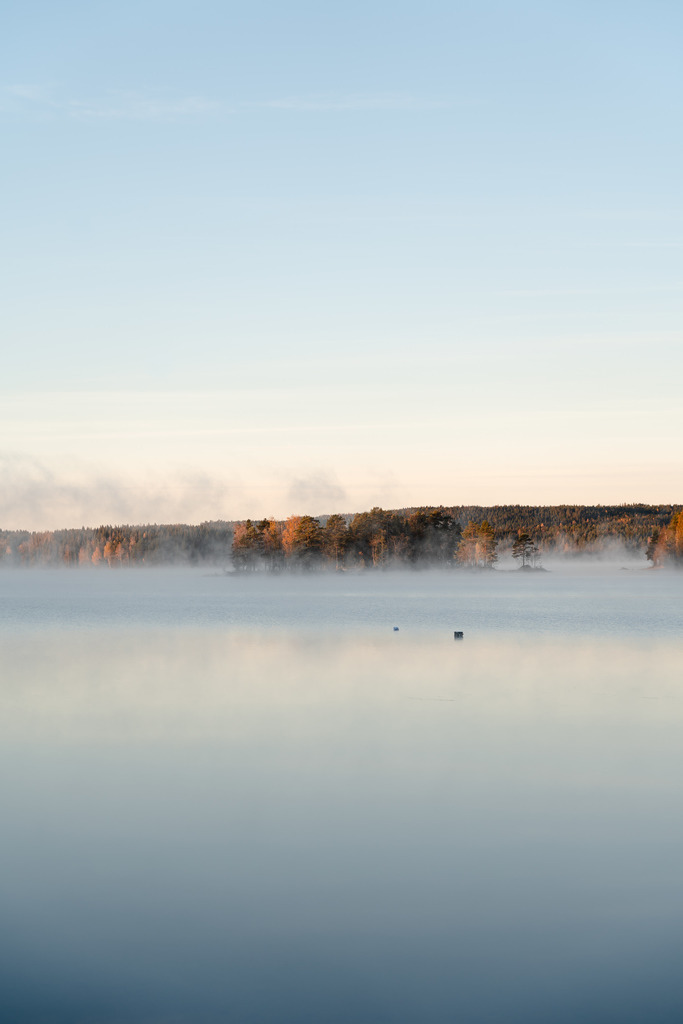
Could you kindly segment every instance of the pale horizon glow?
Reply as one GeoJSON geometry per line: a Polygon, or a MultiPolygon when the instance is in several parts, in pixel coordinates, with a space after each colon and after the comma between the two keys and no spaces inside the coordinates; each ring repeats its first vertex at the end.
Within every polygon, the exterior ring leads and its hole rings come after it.
{"type": "Polygon", "coordinates": [[[453,3],[345,5],[343,9],[269,2],[247,9],[236,3],[121,3],[107,10],[40,2],[29,9],[14,5],[3,29],[0,116],[5,139],[3,238],[3,356],[0,389],[0,529],[55,529],[104,523],[185,522],[426,505],[682,503],[683,429],[681,416],[683,256],[683,144],[675,128],[683,80],[679,51],[683,10],[617,4],[453,3]]]}

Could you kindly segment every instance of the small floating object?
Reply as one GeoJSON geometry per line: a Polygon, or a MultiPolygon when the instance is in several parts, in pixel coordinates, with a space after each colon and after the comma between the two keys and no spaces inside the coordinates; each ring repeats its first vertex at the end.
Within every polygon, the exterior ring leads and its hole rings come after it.
{"type": "Polygon", "coordinates": [[[464,637],[464,632],[462,631],[454,631],[454,639],[457,640],[462,640],[464,637]]]}
{"type": "Polygon", "coordinates": [[[399,627],[398,626],[394,626],[392,630],[396,632],[399,631],[399,627]]]}

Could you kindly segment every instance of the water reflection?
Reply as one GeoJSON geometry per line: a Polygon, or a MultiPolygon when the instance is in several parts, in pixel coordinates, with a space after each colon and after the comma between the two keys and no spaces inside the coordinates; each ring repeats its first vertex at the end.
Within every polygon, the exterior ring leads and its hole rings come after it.
{"type": "Polygon", "coordinates": [[[683,1007],[676,954],[682,938],[683,864],[680,643],[669,641],[486,638],[455,644],[449,636],[295,634],[158,629],[35,634],[3,638],[1,670],[3,868],[0,1008],[4,1019],[61,1022],[332,1021],[674,1021],[683,1007]]]}

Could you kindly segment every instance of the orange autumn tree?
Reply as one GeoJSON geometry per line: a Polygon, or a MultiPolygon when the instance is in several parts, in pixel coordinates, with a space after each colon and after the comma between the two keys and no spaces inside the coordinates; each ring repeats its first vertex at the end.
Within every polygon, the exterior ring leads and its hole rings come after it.
{"type": "Polygon", "coordinates": [[[310,568],[320,563],[323,546],[323,532],[318,520],[310,516],[291,516],[286,520],[282,533],[282,545],[286,558],[291,562],[295,562],[310,568]]]}
{"type": "Polygon", "coordinates": [[[260,551],[266,566],[272,570],[280,568],[284,560],[283,541],[283,532],[281,524],[274,519],[265,519],[257,524],[260,551]]]}
{"type": "Polygon", "coordinates": [[[252,521],[249,519],[242,523],[235,525],[232,546],[232,556],[235,567],[241,570],[255,570],[257,566],[258,554],[258,532],[252,521]]]}
{"type": "Polygon", "coordinates": [[[290,559],[293,555],[297,546],[297,533],[302,516],[290,516],[284,524],[282,531],[282,547],[286,558],[290,559]]]}

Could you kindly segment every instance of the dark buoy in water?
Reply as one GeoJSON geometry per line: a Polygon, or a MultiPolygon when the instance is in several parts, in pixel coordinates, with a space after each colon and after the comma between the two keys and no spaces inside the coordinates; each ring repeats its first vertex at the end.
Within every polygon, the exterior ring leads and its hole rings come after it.
{"type": "Polygon", "coordinates": [[[399,627],[398,626],[394,626],[392,630],[396,632],[399,631],[399,627]]]}
{"type": "Polygon", "coordinates": [[[462,631],[454,631],[454,639],[457,640],[462,640],[464,637],[464,632],[462,631]]]}

